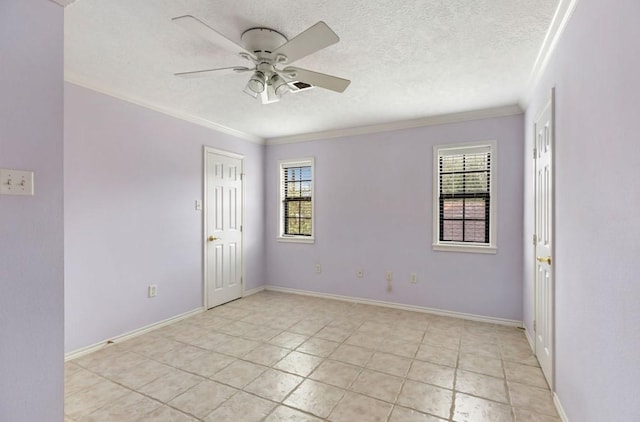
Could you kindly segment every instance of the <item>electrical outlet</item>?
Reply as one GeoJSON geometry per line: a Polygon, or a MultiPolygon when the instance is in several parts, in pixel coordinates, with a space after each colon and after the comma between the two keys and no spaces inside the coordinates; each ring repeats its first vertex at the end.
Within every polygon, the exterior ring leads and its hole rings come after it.
{"type": "Polygon", "coordinates": [[[151,298],[156,297],[157,295],[157,285],[153,284],[148,286],[148,297],[151,298]]]}
{"type": "Polygon", "coordinates": [[[385,277],[385,279],[389,282],[391,282],[393,278],[392,272],[386,272],[385,277]]]}
{"type": "Polygon", "coordinates": [[[417,272],[416,274],[415,272],[410,274],[410,283],[415,284],[417,283],[417,272]]]}
{"type": "Polygon", "coordinates": [[[362,270],[358,270],[356,273],[357,278],[363,278],[364,276],[364,271],[362,270]]]}
{"type": "Polygon", "coordinates": [[[195,201],[195,210],[200,211],[198,210],[202,210],[202,200],[199,200],[199,199],[195,201]]]}
{"type": "Polygon", "coordinates": [[[322,272],[320,263],[315,265],[315,270],[316,274],[320,274],[322,272]]]}

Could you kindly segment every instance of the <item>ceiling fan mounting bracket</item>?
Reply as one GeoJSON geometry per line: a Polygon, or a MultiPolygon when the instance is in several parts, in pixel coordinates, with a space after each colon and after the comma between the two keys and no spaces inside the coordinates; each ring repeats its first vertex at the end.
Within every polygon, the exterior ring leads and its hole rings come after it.
{"type": "Polygon", "coordinates": [[[269,28],[258,27],[260,28],[252,28],[247,30],[242,34],[241,38],[243,46],[249,51],[253,52],[260,57],[263,53],[269,55],[279,47],[287,42],[288,40],[284,35],[279,32],[269,28]]]}

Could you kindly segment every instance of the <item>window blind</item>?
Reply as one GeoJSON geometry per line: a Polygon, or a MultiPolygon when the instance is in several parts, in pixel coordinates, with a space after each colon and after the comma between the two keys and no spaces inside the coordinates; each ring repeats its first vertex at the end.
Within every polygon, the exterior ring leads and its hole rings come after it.
{"type": "Polygon", "coordinates": [[[282,168],[282,187],[281,198],[283,198],[283,234],[287,235],[304,236],[312,236],[312,167],[301,165],[299,166],[290,166],[282,168]]]}
{"type": "Polygon", "coordinates": [[[490,240],[490,191],[491,152],[489,147],[442,150],[439,154],[439,240],[443,241],[477,243],[488,244],[490,240]]]}

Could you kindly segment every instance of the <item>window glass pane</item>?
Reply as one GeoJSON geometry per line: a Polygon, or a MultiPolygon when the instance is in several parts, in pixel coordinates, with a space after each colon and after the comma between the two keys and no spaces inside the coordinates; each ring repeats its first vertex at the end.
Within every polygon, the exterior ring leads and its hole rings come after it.
{"type": "Polygon", "coordinates": [[[300,219],[300,230],[299,234],[306,235],[310,236],[312,234],[311,229],[312,225],[311,223],[311,219],[300,219]]]}
{"type": "Polygon", "coordinates": [[[478,199],[466,199],[465,204],[464,210],[464,214],[465,218],[470,219],[480,219],[484,220],[486,217],[486,200],[482,198],[478,199]]]}
{"type": "Polygon", "coordinates": [[[285,181],[311,181],[311,166],[305,166],[303,167],[288,167],[284,168],[284,175],[285,181]]]}
{"type": "Polygon", "coordinates": [[[443,222],[443,231],[441,240],[448,241],[463,241],[463,222],[460,220],[448,220],[443,222]]]}
{"type": "Polygon", "coordinates": [[[300,183],[300,196],[305,197],[310,197],[311,195],[311,185],[310,181],[305,181],[300,183]]]}
{"type": "Polygon", "coordinates": [[[299,178],[300,177],[296,177],[296,171],[297,169],[295,167],[285,168],[285,180],[287,181],[298,180],[299,178]]]}
{"type": "Polygon", "coordinates": [[[464,190],[464,179],[462,174],[442,174],[441,179],[441,193],[447,194],[462,193],[464,190]]]}
{"type": "Polygon", "coordinates": [[[306,166],[304,167],[300,167],[300,180],[304,180],[309,181],[311,180],[311,168],[310,166],[306,166]]]}
{"type": "Polygon", "coordinates": [[[443,210],[442,219],[460,219],[463,217],[464,203],[464,199],[448,199],[443,201],[443,210]]]}
{"type": "Polygon", "coordinates": [[[300,183],[298,182],[287,182],[286,185],[286,196],[289,197],[299,197],[300,195],[300,183]]]}
{"type": "Polygon", "coordinates": [[[286,221],[286,229],[285,233],[288,234],[294,234],[294,235],[299,233],[299,220],[296,218],[287,218],[286,221]]]}
{"type": "Polygon", "coordinates": [[[298,217],[300,214],[300,203],[296,201],[288,201],[285,207],[285,211],[286,217],[298,217]]]}
{"type": "Polygon", "coordinates": [[[485,221],[471,221],[467,220],[465,223],[464,232],[464,237],[466,242],[474,242],[485,243],[485,221]]]}
{"type": "Polygon", "coordinates": [[[465,170],[469,171],[478,170],[485,170],[488,166],[488,154],[467,154],[464,159],[465,163],[465,170]]]}
{"type": "Polygon", "coordinates": [[[449,155],[448,156],[444,156],[440,158],[441,172],[445,172],[460,171],[463,166],[463,155],[449,155]]]}
{"type": "Polygon", "coordinates": [[[468,193],[473,193],[488,192],[489,188],[487,181],[488,180],[488,176],[487,172],[474,173],[468,173],[465,175],[464,186],[464,191],[468,193]]]}
{"type": "Polygon", "coordinates": [[[299,203],[300,209],[299,213],[300,217],[307,218],[311,219],[312,215],[312,209],[311,202],[309,201],[304,201],[299,203]]]}

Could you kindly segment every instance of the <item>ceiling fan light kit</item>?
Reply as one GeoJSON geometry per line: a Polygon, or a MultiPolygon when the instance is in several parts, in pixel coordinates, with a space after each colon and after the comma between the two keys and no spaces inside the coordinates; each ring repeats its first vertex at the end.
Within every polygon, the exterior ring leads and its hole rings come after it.
{"type": "Polygon", "coordinates": [[[259,71],[256,71],[248,82],[247,87],[252,91],[257,94],[263,92],[265,87],[266,82],[266,78],[263,72],[259,71]]]}
{"type": "Polygon", "coordinates": [[[271,77],[270,82],[271,86],[272,85],[277,96],[280,97],[286,93],[290,91],[289,85],[287,83],[281,76],[276,73],[271,77]]]}
{"type": "Polygon", "coordinates": [[[298,92],[315,86],[337,92],[342,92],[351,84],[349,80],[329,75],[289,66],[281,69],[276,66],[291,63],[338,42],[339,38],[324,22],[320,21],[290,40],[279,32],[268,28],[252,28],[245,31],[241,37],[242,46],[236,43],[198,19],[189,14],[171,19],[176,23],[188,31],[246,59],[252,63],[252,67],[238,66],[176,73],[175,76],[186,78],[206,77],[221,71],[231,71],[237,73],[254,71],[243,91],[256,99],[259,95],[263,104],[275,103],[287,92],[298,92]]]}

